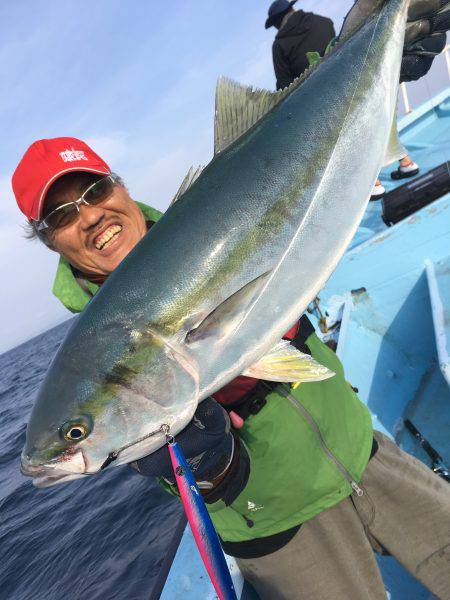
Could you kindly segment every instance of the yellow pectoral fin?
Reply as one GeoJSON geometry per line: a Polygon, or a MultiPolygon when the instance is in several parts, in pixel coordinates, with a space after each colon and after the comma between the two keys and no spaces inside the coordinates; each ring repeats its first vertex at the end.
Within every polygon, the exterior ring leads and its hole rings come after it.
{"type": "Polygon", "coordinates": [[[301,352],[293,346],[286,340],[281,340],[274,348],[257,362],[245,371],[243,375],[271,381],[288,382],[298,382],[296,383],[319,381],[332,377],[335,373],[317,361],[309,355],[301,352]]]}

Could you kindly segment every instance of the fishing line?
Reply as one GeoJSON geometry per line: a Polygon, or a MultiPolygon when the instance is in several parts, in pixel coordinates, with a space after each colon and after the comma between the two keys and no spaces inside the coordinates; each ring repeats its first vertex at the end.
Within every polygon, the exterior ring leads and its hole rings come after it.
{"type": "Polygon", "coordinates": [[[102,465],[101,464],[100,470],[104,469],[114,461],[118,458],[119,454],[126,449],[136,445],[145,440],[159,433],[163,433],[167,436],[170,429],[169,425],[163,424],[157,429],[151,432],[142,437],[135,441],[127,444],[114,451],[110,452],[102,465]]]}

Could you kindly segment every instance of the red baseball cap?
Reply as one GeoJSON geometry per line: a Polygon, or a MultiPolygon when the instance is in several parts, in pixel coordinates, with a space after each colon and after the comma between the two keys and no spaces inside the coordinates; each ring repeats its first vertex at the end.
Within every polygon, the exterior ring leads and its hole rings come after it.
{"type": "Polygon", "coordinates": [[[42,217],[42,211],[46,194],[51,185],[61,176],[70,172],[79,171],[91,172],[101,174],[108,174],[110,170],[108,165],[85,143],[78,139],[70,137],[59,137],[61,138],[45,139],[36,141],[28,148],[12,176],[12,186],[19,208],[29,220],[39,221],[42,217]]]}

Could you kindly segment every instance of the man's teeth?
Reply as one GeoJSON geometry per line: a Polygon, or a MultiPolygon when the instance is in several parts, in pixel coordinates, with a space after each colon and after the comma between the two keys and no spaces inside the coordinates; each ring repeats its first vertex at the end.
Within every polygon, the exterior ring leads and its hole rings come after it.
{"type": "Polygon", "coordinates": [[[95,245],[97,249],[101,249],[117,234],[122,230],[122,226],[118,225],[115,225],[110,227],[99,237],[95,241],[95,245]]]}

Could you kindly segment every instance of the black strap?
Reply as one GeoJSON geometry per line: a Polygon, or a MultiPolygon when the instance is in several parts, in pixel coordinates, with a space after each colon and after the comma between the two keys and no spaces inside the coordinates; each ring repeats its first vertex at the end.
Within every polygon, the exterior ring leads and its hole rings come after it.
{"type": "Polygon", "coordinates": [[[226,541],[221,539],[221,543],[222,547],[226,553],[237,558],[247,559],[252,558],[258,558],[272,553],[280,549],[290,541],[300,529],[301,525],[296,525],[288,530],[269,536],[237,542],[226,541]]]}
{"type": "MultiPolygon", "coordinates": [[[[241,417],[245,421],[251,415],[257,415],[267,402],[266,398],[280,383],[261,379],[256,386],[232,404],[222,405],[228,411],[233,411],[241,417]]],[[[302,315],[299,321],[299,325],[297,333],[295,337],[291,342],[297,349],[305,353],[312,354],[306,344],[306,341],[315,330],[312,324],[306,315],[302,315]]]]}
{"type": "Polygon", "coordinates": [[[378,443],[374,437],[373,438],[373,439],[371,451],[369,459],[369,462],[377,452],[379,448],[379,447],[378,443]]]}
{"type": "Polygon", "coordinates": [[[247,485],[250,473],[250,460],[247,452],[242,442],[237,434],[232,432],[235,444],[233,458],[226,474],[221,482],[214,486],[212,490],[203,492],[203,496],[207,504],[211,504],[221,499],[227,507],[234,502],[247,485]]]}
{"type": "Polygon", "coordinates": [[[260,380],[250,391],[233,403],[222,405],[225,410],[234,412],[245,421],[251,414],[256,415],[266,405],[266,396],[273,391],[274,388],[279,385],[278,382],[260,380]]]}
{"type": "Polygon", "coordinates": [[[306,344],[306,340],[314,333],[315,333],[315,329],[308,317],[304,313],[301,317],[299,321],[299,325],[297,333],[295,337],[292,341],[292,344],[299,350],[304,353],[311,354],[309,349],[306,344]]]}

